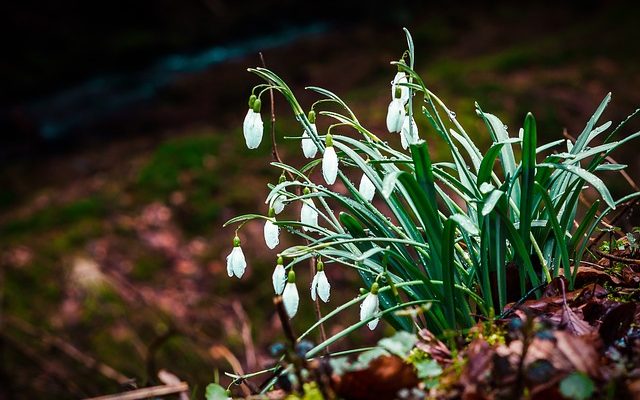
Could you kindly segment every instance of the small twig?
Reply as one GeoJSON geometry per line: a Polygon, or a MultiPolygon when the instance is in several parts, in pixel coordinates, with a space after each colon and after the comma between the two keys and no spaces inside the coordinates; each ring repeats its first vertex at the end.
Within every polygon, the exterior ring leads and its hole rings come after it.
{"type": "MultiPolygon", "coordinates": [[[[209,353],[214,359],[218,359],[223,358],[227,361],[232,368],[235,374],[240,376],[244,375],[244,371],[239,361],[231,351],[226,347],[222,345],[214,345],[209,348],[209,353]]],[[[241,387],[245,396],[248,396],[252,394],[252,388],[248,385],[241,387]]],[[[242,379],[237,383],[239,384],[244,382],[246,385],[246,380],[242,379]]]]}
{"type": "MultiPolygon", "coordinates": [[[[270,124],[270,133],[272,145],[272,156],[275,161],[282,163],[282,160],[279,154],[277,146],[275,125],[276,121],[275,110],[275,102],[274,98],[273,89],[271,88],[269,89],[270,103],[270,117],[271,115],[270,124]]],[[[267,68],[265,60],[262,52],[259,52],[259,54],[263,68],[267,68]]],[[[287,172],[289,179],[293,181],[295,178],[291,172],[287,172]]]]}
{"type": "MultiPolygon", "coordinates": [[[[612,226],[617,223],[617,221],[637,204],[640,200],[640,198],[636,198],[629,201],[622,205],[622,207],[618,214],[609,222],[612,226]]],[[[588,248],[590,249],[600,241],[607,231],[605,230],[599,233],[591,242],[588,248]]]]}
{"type": "Polygon", "coordinates": [[[274,296],[273,302],[275,307],[283,329],[284,333],[292,348],[295,348],[296,344],[296,336],[294,333],[290,323],[289,318],[287,313],[281,296],[274,296]]]}
{"type": "MultiPolygon", "coordinates": [[[[634,191],[640,191],[640,187],[631,177],[624,169],[617,170],[623,177],[634,191]]],[[[619,164],[617,161],[610,156],[606,156],[605,159],[611,163],[615,164],[619,164]]]]}
{"type": "Polygon", "coordinates": [[[105,377],[121,384],[128,383],[131,379],[119,372],[112,367],[95,359],[82,351],[70,343],[61,338],[47,332],[41,331],[26,321],[12,316],[5,316],[5,320],[6,324],[22,332],[39,339],[44,344],[52,346],[61,351],[70,358],[83,365],[85,368],[96,371],[105,377]]]}
{"type": "Polygon", "coordinates": [[[87,400],[132,400],[145,399],[155,397],[187,392],[189,388],[187,382],[179,382],[181,383],[170,385],[163,385],[140,389],[112,395],[108,395],[84,399],[87,400]]]}
{"type": "Polygon", "coordinates": [[[498,316],[497,315],[496,319],[503,319],[505,318],[512,313],[524,303],[532,294],[546,286],[547,284],[548,283],[544,282],[528,291],[525,295],[518,300],[515,304],[498,316]]]}
{"type": "Polygon", "coordinates": [[[236,300],[231,304],[234,311],[241,323],[241,328],[240,330],[242,339],[244,344],[247,367],[250,370],[256,369],[258,364],[255,347],[251,333],[251,325],[249,317],[239,301],[236,300]]]}
{"type": "Polygon", "coordinates": [[[147,349],[146,359],[147,377],[147,385],[150,379],[156,375],[156,365],[155,358],[157,352],[166,341],[170,338],[177,333],[172,327],[165,332],[152,340],[147,349]]]}
{"type": "Polygon", "coordinates": [[[612,261],[622,262],[628,264],[636,265],[640,265],[640,260],[638,259],[634,259],[618,256],[611,254],[605,253],[599,250],[595,249],[594,248],[593,252],[600,256],[609,260],[612,261]]]}

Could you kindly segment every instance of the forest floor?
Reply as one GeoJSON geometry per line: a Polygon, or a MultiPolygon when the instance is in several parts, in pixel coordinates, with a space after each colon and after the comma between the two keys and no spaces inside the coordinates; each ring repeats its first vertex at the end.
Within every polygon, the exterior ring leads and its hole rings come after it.
{"type": "MultiPolygon", "coordinates": [[[[32,399],[46,393],[52,398],[85,397],[158,383],[157,371],[164,368],[181,377],[200,395],[216,370],[240,373],[259,369],[273,362],[266,347],[282,339],[276,312],[263,306],[271,303],[270,277],[275,258],[262,243],[260,225],[248,224],[241,234],[250,268],[241,281],[226,278],[224,258],[231,246],[232,229],[221,229],[222,222],[244,212],[263,211],[268,182],[275,182],[280,172],[268,166],[270,151],[267,145],[252,153],[244,149],[240,127],[252,83],[245,70],[260,61],[257,57],[233,61],[191,76],[164,90],[151,102],[92,128],[101,134],[61,153],[15,160],[3,166],[0,214],[2,301],[2,379],[9,384],[0,390],[32,399]],[[106,141],[104,133],[114,131],[119,133],[106,141]]],[[[633,12],[620,6],[593,11],[582,20],[566,18],[571,9],[542,20],[536,33],[509,14],[502,16],[503,24],[493,24],[489,13],[446,19],[426,17],[412,29],[418,51],[418,65],[432,88],[457,112],[459,121],[478,136],[490,138],[472,112],[475,99],[488,111],[497,113],[515,134],[526,111],[536,114],[545,141],[560,138],[565,127],[570,135],[579,131],[607,92],[614,91],[614,100],[606,118],[618,122],[640,105],[640,52],[628,51],[636,30],[633,12]]],[[[308,83],[326,87],[343,96],[371,130],[382,132],[389,94],[388,83],[394,73],[388,62],[398,58],[405,46],[402,31],[363,25],[320,35],[265,53],[268,66],[282,75],[298,91],[308,83]]],[[[583,334],[599,337],[589,344],[602,360],[589,368],[609,368],[613,362],[603,351],[625,339],[606,316],[623,305],[618,296],[635,299],[635,266],[628,266],[634,273],[597,278],[581,291],[552,294],[536,308],[536,318],[555,320],[578,314],[583,334]],[[605,283],[615,278],[625,284],[622,295],[609,291],[605,283]],[[584,308],[595,302],[593,313],[584,317],[584,308]]],[[[325,311],[353,295],[357,286],[352,277],[334,269],[331,276],[335,295],[325,311]]],[[[509,343],[490,343],[480,331],[467,356],[483,365],[489,360],[472,352],[501,354],[511,348],[509,343]]],[[[277,103],[278,131],[284,136],[299,131],[282,102],[277,103]]],[[[631,148],[620,154],[634,178],[640,177],[640,161],[631,148]]],[[[358,332],[342,348],[354,343],[371,343],[391,330],[380,329],[378,333],[358,332]]],[[[298,161],[298,144],[289,142],[280,148],[284,159],[298,161]]],[[[625,180],[611,174],[611,191],[618,195],[630,191],[625,180]]],[[[294,322],[300,330],[315,319],[310,306],[294,322]]],[[[358,319],[356,315],[337,321],[330,329],[336,331],[358,319]]],[[[441,149],[433,142],[433,159],[444,159],[441,149]]],[[[302,94],[301,103],[311,105],[310,95],[302,94]]],[[[638,217],[631,213],[626,224],[628,229],[638,217]]],[[[478,391],[492,384],[479,379],[478,391]]]]}

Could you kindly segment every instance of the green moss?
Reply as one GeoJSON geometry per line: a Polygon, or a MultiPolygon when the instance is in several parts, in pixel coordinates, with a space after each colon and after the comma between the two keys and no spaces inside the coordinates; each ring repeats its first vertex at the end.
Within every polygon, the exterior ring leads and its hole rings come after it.
{"type": "Polygon", "coordinates": [[[135,260],[133,269],[129,275],[133,280],[140,281],[151,281],[155,275],[167,266],[167,261],[157,253],[145,253],[144,255],[135,260]]]}
{"type": "Polygon", "coordinates": [[[208,157],[213,157],[213,163],[218,155],[219,147],[222,137],[209,134],[183,137],[167,141],[157,149],[146,166],[141,169],[137,181],[140,191],[152,198],[163,198],[172,192],[182,187],[180,178],[205,185],[212,189],[216,187],[218,180],[213,172],[207,169],[208,157]]]}
{"type": "Polygon", "coordinates": [[[77,200],[71,203],[59,206],[52,206],[41,210],[25,218],[12,220],[0,227],[0,235],[7,236],[13,236],[29,234],[49,229],[54,227],[59,228],[82,220],[88,218],[101,218],[106,214],[107,208],[104,200],[99,197],[89,197],[83,199],[77,200]]]}

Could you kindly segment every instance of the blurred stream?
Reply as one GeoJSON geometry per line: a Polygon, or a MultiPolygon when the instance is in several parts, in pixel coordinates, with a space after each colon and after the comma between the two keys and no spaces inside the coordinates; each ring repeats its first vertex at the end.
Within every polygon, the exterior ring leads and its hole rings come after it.
{"type": "Polygon", "coordinates": [[[305,26],[291,27],[277,32],[246,40],[208,48],[194,54],[173,54],[163,57],[145,68],[131,73],[127,73],[97,76],[81,83],[27,104],[23,107],[23,111],[41,139],[48,140],[59,139],[75,129],[107,118],[114,113],[125,108],[153,98],[157,91],[188,75],[200,72],[218,64],[254,53],[290,44],[304,37],[315,35],[327,31],[329,24],[322,22],[316,22],[305,26]]]}

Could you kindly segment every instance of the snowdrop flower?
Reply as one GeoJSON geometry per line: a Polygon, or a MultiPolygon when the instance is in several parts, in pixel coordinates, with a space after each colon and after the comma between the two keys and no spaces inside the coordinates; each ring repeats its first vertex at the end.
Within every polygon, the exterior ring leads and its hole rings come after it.
{"type": "Polygon", "coordinates": [[[414,119],[407,116],[404,121],[401,131],[401,142],[403,149],[407,149],[411,145],[417,143],[419,139],[418,132],[418,128],[416,123],[414,119]],[[411,133],[409,127],[411,122],[411,133]]]}
{"type": "Polygon", "coordinates": [[[325,303],[329,301],[330,291],[330,285],[324,271],[324,265],[322,261],[318,260],[316,270],[317,271],[312,281],[311,286],[311,297],[313,301],[316,301],[316,293],[320,298],[321,300],[325,302],[325,303]]]}
{"type": "Polygon", "coordinates": [[[400,95],[400,99],[403,105],[406,104],[409,99],[409,88],[403,85],[408,83],[408,81],[405,73],[399,71],[395,76],[392,82],[392,88],[391,90],[392,98],[395,98],[397,89],[400,89],[401,93],[400,95]]]}
{"type": "MultiPolygon", "coordinates": [[[[317,153],[317,147],[315,143],[311,138],[309,132],[305,129],[302,135],[301,145],[305,158],[314,158],[317,153]]],[[[317,134],[317,129],[315,123],[316,118],[315,113],[312,109],[309,113],[308,118],[312,128],[313,132],[317,134]]]]}
{"type": "MultiPolygon", "coordinates": [[[[270,207],[273,208],[275,215],[280,214],[284,209],[287,198],[285,194],[279,194],[273,199],[271,201],[270,207]]],[[[286,177],[283,172],[279,178],[278,184],[282,184],[286,181],[286,177]]],[[[265,201],[265,204],[269,204],[269,200],[268,197],[265,201]]]]}
{"type": "Polygon", "coordinates": [[[285,287],[282,296],[285,309],[290,318],[293,318],[297,312],[299,303],[299,296],[297,288],[295,284],[295,272],[291,269],[288,274],[286,286],[285,287]]]}
{"type": "Polygon", "coordinates": [[[401,89],[398,87],[396,90],[395,96],[390,103],[388,107],[388,111],[386,121],[387,128],[390,133],[400,132],[404,121],[406,117],[404,104],[400,98],[401,94],[401,89]]]}
{"type": "Polygon", "coordinates": [[[337,176],[338,170],[338,160],[337,155],[334,148],[331,134],[326,134],[326,146],[323,157],[322,164],[322,173],[324,178],[326,182],[330,185],[334,184],[337,176]]]}
{"type": "Polygon", "coordinates": [[[249,109],[245,117],[243,124],[243,132],[246,144],[249,149],[254,149],[258,147],[261,142],[263,134],[263,123],[260,112],[261,108],[261,102],[255,95],[251,95],[249,102],[249,109]]]}
{"type": "MultiPolygon", "coordinates": [[[[310,197],[302,200],[301,215],[300,219],[301,223],[311,226],[318,226],[318,213],[316,209],[313,201],[310,197]]],[[[309,189],[305,188],[303,192],[305,195],[310,193],[309,189]]],[[[306,227],[308,226],[303,226],[303,230],[308,231],[312,228],[306,227]]]]}
{"type": "Polygon", "coordinates": [[[364,172],[360,181],[358,190],[362,197],[368,201],[371,202],[374,196],[376,191],[375,187],[371,181],[364,172]]]}
{"type": "Polygon", "coordinates": [[[240,246],[240,239],[236,235],[233,240],[233,248],[231,252],[227,257],[227,272],[229,277],[235,276],[241,278],[246,268],[246,262],[245,257],[242,250],[240,246]]]}
{"type": "Polygon", "coordinates": [[[281,295],[283,292],[287,278],[287,274],[283,265],[283,261],[282,257],[278,257],[276,266],[273,273],[272,278],[273,285],[276,295],[281,295]]]}
{"type": "MultiPolygon", "coordinates": [[[[371,291],[369,292],[360,306],[360,320],[362,321],[368,319],[376,314],[380,312],[379,306],[378,289],[379,291],[378,283],[374,282],[371,287],[371,291]]],[[[379,322],[379,318],[376,318],[367,323],[370,330],[374,330],[379,322]]]]}
{"type": "Polygon", "coordinates": [[[272,221],[276,220],[273,218],[275,214],[274,208],[269,208],[269,218],[265,222],[263,232],[266,245],[271,249],[274,249],[279,243],[279,227],[272,221]]]}
{"type": "Polygon", "coordinates": [[[273,202],[273,209],[275,214],[279,214],[284,210],[286,197],[285,195],[281,194],[276,197],[273,202]]]}

